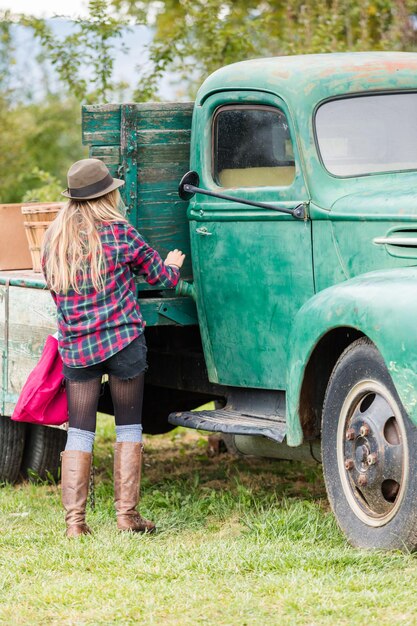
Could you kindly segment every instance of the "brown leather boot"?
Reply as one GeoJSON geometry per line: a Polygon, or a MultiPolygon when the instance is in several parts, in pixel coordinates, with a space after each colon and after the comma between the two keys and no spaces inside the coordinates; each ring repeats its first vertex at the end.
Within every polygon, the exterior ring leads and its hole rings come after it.
{"type": "Polygon", "coordinates": [[[70,450],[62,452],[61,457],[62,462],[61,477],[62,501],[66,514],[65,520],[67,525],[66,536],[70,538],[89,534],[92,532],[85,522],[85,514],[92,458],[92,454],[87,452],[70,450]]]}
{"type": "Polygon", "coordinates": [[[117,519],[117,525],[118,529],[123,531],[144,532],[152,532],[156,529],[154,523],[141,517],[136,508],[139,502],[143,448],[143,443],[127,442],[119,442],[115,444],[114,467],[114,476],[115,504],[117,519]]]}

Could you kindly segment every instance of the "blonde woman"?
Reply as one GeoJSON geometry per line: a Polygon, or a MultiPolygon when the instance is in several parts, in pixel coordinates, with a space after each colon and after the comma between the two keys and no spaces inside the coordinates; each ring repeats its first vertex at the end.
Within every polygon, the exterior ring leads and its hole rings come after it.
{"type": "Polygon", "coordinates": [[[69,411],[69,426],[67,444],[62,456],[62,500],[66,515],[66,536],[74,537],[91,533],[85,521],[85,512],[96,425],[96,415],[102,376],[107,373],[115,412],[116,434],[114,465],[115,501],[118,528],[123,531],[153,532],[155,524],[141,517],[136,508],[139,501],[140,479],[143,450],[141,416],[147,350],[144,335],[144,323],[135,293],[134,274],[143,274],[148,283],[173,288],[177,283],[184,256],[180,250],[171,251],[164,262],[157,252],[148,246],[139,234],[119,212],[120,196],[118,189],[125,181],[112,178],[105,164],[97,159],[84,159],[73,164],[68,173],[68,189],[62,193],[68,200],[46,232],[42,255],[45,279],[57,306],[59,350],[63,360],[69,411]]]}

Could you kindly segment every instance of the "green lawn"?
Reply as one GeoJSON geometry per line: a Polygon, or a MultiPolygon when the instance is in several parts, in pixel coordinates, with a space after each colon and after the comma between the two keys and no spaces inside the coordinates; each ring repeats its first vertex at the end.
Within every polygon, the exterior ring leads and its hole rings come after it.
{"type": "Polygon", "coordinates": [[[414,555],[370,553],[350,548],[340,533],[327,505],[320,469],[296,463],[234,458],[226,454],[208,458],[206,437],[181,430],[162,437],[148,437],[142,512],[158,522],[159,533],[154,536],[121,535],[115,530],[111,478],[113,427],[110,419],[101,417],[95,455],[96,475],[96,508],[87,515],[95,535],[72,541],[66,540],[58,486],[25,484],[1,489],[0,536],[0,624],[17,625],[58,624],[62,625],[133,624],[179,625],[328,624],[417,624],[416,592],[417,562],[414,555]]]}

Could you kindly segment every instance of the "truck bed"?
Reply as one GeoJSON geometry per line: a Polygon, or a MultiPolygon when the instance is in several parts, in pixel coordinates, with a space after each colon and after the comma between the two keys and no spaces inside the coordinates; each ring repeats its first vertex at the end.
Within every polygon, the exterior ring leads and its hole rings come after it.
{"type": "Polygon", "coordinates": [[[25,269],[23,270],[0,270],[0,285],[6,285],[28,287],[40,289],[46,289],[46,284],[42,273],[36,272],[30,269],[25,269]]]}
{"type": "MultiPolygon", "coordinates": [[[[56,307],[45,283],[43,275],[29,270],[2,270],[0,274],[0,415],[11,415],[25,381],[39,359],[47,336],[56,332],[56,307]]],[[[143,281],[138,279],[138,294],[142,313],[148,327],[171,326],[182,327],[193,326],[197,324],[195,305],[191,298],[175,296],[175,291],[141,291],[140,287],[143,281]]]]}

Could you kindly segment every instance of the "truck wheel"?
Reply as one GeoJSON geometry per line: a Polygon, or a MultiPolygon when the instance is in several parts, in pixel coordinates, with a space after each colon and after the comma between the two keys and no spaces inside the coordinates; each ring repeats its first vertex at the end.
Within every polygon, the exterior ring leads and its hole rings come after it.
{"type": "Polygon", "coordinates": [[[28,434],[25,447],[22,466],[22,475],[34,483],[40,480],[49,480],[54,481],[58,480],[60,472],[60,454],[64,449],[67,437],[67,432],[61,429],[53,428],[41,425],[31,424],[28,427],[28,434]]]}
{"type": "Polygon", "coordinates": [[[329,500],[339,525],[353,546],[363,548],[415,550],[417,545],[417,429],[406,414],[381,355],[373,344],[366,338],[360,338],[350,345],[343,353],[336,364],[328,385],[324,402],[322,429],[322,457],[324,474],[329,500]]]}
{"type": "Polygon", "coordinates": [[[21,466],[24,447],[25,442],[26,424],[12,421],[8,416],[0,416],[0,483],[15,483],[18,479],[21,466]]]}

